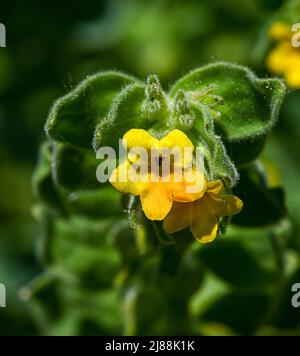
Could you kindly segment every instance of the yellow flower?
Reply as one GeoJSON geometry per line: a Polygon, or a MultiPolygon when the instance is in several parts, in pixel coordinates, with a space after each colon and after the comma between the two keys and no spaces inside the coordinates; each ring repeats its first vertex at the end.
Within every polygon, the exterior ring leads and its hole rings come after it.
{"type": "Polygon", "coordinates": [[[203,172],[193,170],[193,158],[194,146],[187,136],[182,132],[178,130],[173,130],[161,140],[159,140],[150,135],[147,131],[139,129],[132,129],[126,133],[123,139],[124,144],[126,143],[129,153],[126,160],[119,165],[113,172],[110,178],[110,182],[118,191],[140,197],[143,210],[148,219],[153,220],[162,221],[167,216],[171,209],[174,201],[183,203],[194,201],[202,197],[206,189],[204,176],[203,172]],[[168,174],[163,174],[162,169],[162,163],[164,159],[164,149],[171,150],[177,148],[182,152],[170,163],[171,168],[168,174]],[[148,158],[141,162],[142,158],[135,151],[136,148],[144,148],[148,154],[148,158]],[[195,184],[196,179],[200,184],[199,189],[194,193],[187,192],[187,186],[195,184]],[[153,170],[153,156],[153,150],[158,150],[158,158],[154,163],[158,166],[153,170]],[[182,174],[182,180],[178,179],[178,172],[182,173],[183,169],[190,167],[187,175],[182,174]],[[137,178],[137,166],[147,168],[145,175],[141,170],[137,178]],[[189,149],[187,154],[185,148],[189,149]]]}
{"type": "Polygon", "coordinates": [[[292,35],[291,26],[284,23],[278,22],[273,25],[270,30],[270,37],[278,42],[275,47],[269,55],[267,59],[267,66],[270,71],[278,75],[282,75],[285,79],[288,85],[292,88],[300,88],[300,49],[293,47],[292,42],[292,35]]]}
{"type": "Polygon", "coordinates": [[[171,211],[163,223],[164,228],[167,233],[175,233],[189,227],[194,237],[201,243],[208,243],[214,241],[217,236],[218,232],[220,218],[234,215],[239,213],[243,207],[243,202],[237,197],[233,195],[224,195],[224,186],[222,182],[218,180],[208,184],[206,194],[200,199],[190,203],[174,203],[171,211]]]}

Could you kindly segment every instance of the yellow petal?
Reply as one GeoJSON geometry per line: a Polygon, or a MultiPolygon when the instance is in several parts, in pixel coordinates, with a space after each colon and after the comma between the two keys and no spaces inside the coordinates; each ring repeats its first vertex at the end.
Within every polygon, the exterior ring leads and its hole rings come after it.
{"type": "Polygon", "coordinates": [[[166,232],[171,234],[179,231],[183,230],[191,225],[192,221],[193,211],[193,204],[188,204],[174,203],[170,212],[164,221],[163,226],[163,227],[166,232]]]}
{"type": "Polygon", "coordinates": [[[172,208],[173,200],[170,187],[170,183],[156,182],[158,183],[151,183],[148,188],[141,195],[141,201],[143,210],[145,214],[149,220],[155,220],[160,221],[164,220],[172,208]]]}
{"type": "MultiPolygon", "coordinates": [[[[146,131],[142,129],[131,129],[124,135],[123,140],[123,144],[127,144],[127,149],[130,150],[136,148],[143,148],[149,153],[151,150],[151,148],[158,148],[159,146],[159,140],[158,140],[152,136],[146,131]]],[[[131,162],[135,162],[138,158],[136,154],[132,153],[133,154],[129,153],[128,157],[131,162]]],[[[148,158],[149,159],[150,155],[148,158]]]]}
{"type": "Polygon", "coordinates": [[[113,187],[120,192],[135,195],[140,195],[144,190],[148,188],[150,181],[143,181],[142,177],[138,180],[132,178],[133,173],[133,169],[131,164],[127,159],[115,169],[111,175],[109,180],[113,187]]]}
{"type": "Polygon", "coordinates": [[[199,172],[194,169],[181,174],[182,182],[176,182],[176,178],[179,173],[175,170],[174,174],[172,177],[172,183],[171,187],[174,201],[183,203],[188,202],[192,202],[201,198],[202,198],[206,191],[207,187],[207,183],[203,172],[199,172]]]}
{"type": "Polygon", "coordinates": [[[216,239],[218,232],[218,228],[219,220],[211,209],[210,205],[205,196],[204,198],[197,202],[192,204],[195,205],[193,217],[193,221],[190,228],[193,235],[198,241],[204,244],[210,243],[216,239]]]}
{"type": "Polygon", "coordinates": [[[159,145],[161,149],[167,149],[171,150],[175,148],[177,148],[180,154],[182,159],[180,160],[176,160],[175,158],[174,166],[180,166],[180,167],[188,165],[192,162],[193,158],[194,146],[190,139],[181,131],[176,129],[172,131],[159,142],[159,145]],[[183,150],[186,148],[188,150],[183,150]]]}
{"type": "Polygon", "coordinates": [[[217,217],[225,217],[235,215],[239,213],[240,213],[243,208],[243,202],[237,197],[233,195],[228,195],[220,198],[210,197],[210,203],[217,217]]]}
{"type": "Polygon", "coordinates": [[[128,150],[129,149],[137,147],[142,147],[148,149],[146,150],[151,150],[152,147],[159,147],[159,141],[148,133],[148,132],[142,129],[131,129],[125,134],[123,138],[127,143],[128,150]]]}
{"type": "Polygon", "coordinates": [[[208,183],[207,192],[212,195],[215,196],[220,196],[224,191],[224,185],[222,181],[220,180],[216,180],[218,181],[215,181],[208,183]]]}

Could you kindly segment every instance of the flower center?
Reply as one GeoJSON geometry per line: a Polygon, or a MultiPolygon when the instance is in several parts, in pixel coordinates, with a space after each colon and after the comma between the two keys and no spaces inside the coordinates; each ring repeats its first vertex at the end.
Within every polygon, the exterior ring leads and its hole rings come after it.
{"type": "Polygon", "coordinates": [[[174,172],[174,157],[172,156],[167,156],[160,154],[159,155],[155,155],[151,157],[149,164],[149,171],[152,173],[159,175],[160,177],[164,177],[168,176],[174,172]]]}

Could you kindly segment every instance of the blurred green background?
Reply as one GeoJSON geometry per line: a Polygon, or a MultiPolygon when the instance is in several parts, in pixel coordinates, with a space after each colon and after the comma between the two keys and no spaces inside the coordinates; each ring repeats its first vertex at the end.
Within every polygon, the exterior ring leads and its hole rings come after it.
{"type": "MultiPolygon", "coordinates": [[[[97,234],[101,229],[105,231],[105,222],[89,221],[78,217],[70,224],[57,220],[54,235],[60,245],[56,258],[62,260],[70,253],[72,257],[60,264],[60,273],[68,275],[60,279],[47,274],[39,258],[44,233],[33,217],[35,200],[31,187],[31,177],[37,162],[39,146],[45,139],[43,127],[53,101],[73,88],[88,74],[109,69],[117,69],[145,79],[148,73],[158,74],[165,89],[187,71],[216,60],[227,60],[252,67],[261,76],[270,76],[265,67],[265,58],[272,45],[268,36],[268,29],[271,23],[281,18],[290,6],[300,5],[298,1],[269,0],[101,0],[40,2],[32,0],[3,0],[0,9],[0,22],[5,24],[7,32],[7,48],[0,48],[0,283],[7,285],[7,308],[0,310],[0,335],[47,335],[169,334],[193,333],[199,335],[255,334],[260,335],[300,335],[300,313],[291,306],[291,285],[300,281],[300,189],[298,184],[300,169],[299,153],[300,145],[300,90],[290,90],[282,111],[280,122],[274,131],[264,152],[263,159],[273,178],[280,179],[285,189],[289,216],[276,227],[280,241],[273,247],[265,228],[257,230],[232,228],[228,231],[228,238],[217,242],[211,249],[193,246],[186,255],[186,263],[179,276],[165,280],[153,275],[152,267],[159,262],[149,256],[138,278],[149,281],[148,290],[140,293],[133,287],[123,291],[121,304],[116,286],[112,288],[112,279],[117,285],[127,272],[117,273],[120,256],[112,245],[132,244],[132,234],[124,219],[120,237],[117,231],[107,233],[107,243],[97,241],[97,234]],[[27,286],[33,282],[37,290],[32,302],[27,302],[32,292],[27,286]],[[166,285],[166,291],[160,294],[154,285],[166,285]],[[183,290],[180,296],[172,297],[171,290],[183,290]],[[93,274],[85,265],[93,261],[93,274]],[[80,281],[67,283],[75,275],[80,281]],[[82,242],[85,234],[89,234],[89,240],[82,242]],[[101,262],[109,258],[108,267],[101,262]],[[96,284],[100,277],[104,286],[96,284]],[[69,277],[68,264],[73,273],[69,277]],[[98,247],[92,256],[93,246],[98,247]]],[[[160,268],[173,270],[172,253],[175,257],[183,242],[179,241],[176,247],[162,247],[163,258],[159,263],[160,268]]],[[[137,269],[140,264],[137,251],[129,250],[127,258],[135,262],[137,269]]],[[[300,19],[300,11],[295,16],[300,19]]]]}

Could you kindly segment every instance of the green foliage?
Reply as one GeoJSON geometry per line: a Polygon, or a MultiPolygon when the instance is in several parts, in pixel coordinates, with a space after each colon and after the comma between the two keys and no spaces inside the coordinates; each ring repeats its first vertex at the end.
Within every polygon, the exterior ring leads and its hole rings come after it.
{"type": "Polygon", "coordinates": [[[285,217],[287,213],[285,205],[284,192],[281,187],[272,188],[268,187],[267,179],[261,166],[253,166],[241,171],[240,183],[234,192],[244,201],[245,207],[240,215],[235,217],[235,223],[248,227],[263,226],[271,224],[285,217]]]}
{"type": "Polygon", "coordinates": [[[99,163],[96,159],[94,153],[87,150],[78,149],[69,145],[57,144],[53,146],[54,163],[52,167],[52,173],[56,184],[68,190],[80,190],[97,189],[99,186],[95,178],[97,167],[99,163]]]}
{"type": "Polygon", "coordinates": [[[52,178],[52,172],[51,168],[52,164],[52,158],[53,148],[50,143],[45,143],[41,148],[38,166],[33,176],[33,190],[36,198],[45,203],[50,207],[63,211],[63,204],[60,193],[52,178]]]}
{"type": "MultiPolygon", "coordinates": [[[[251,334],[267,319],[278,272],[269,238],[277,232],[270,227],[250,232],[231,229],[226,235],[229,240],[219,240],[212,246],[202,246],[192,240],[190,233],[186,231],[170,236],[166,235],[160,224],[145,221],[138,198],[123,197],[110,186],[98,184],[95,175],[98,163],[95,151],[104,146],[117,148],[124,134],[132,128],[146,129],[159,139],[172,129],[181,129],[204,154],[206,174],[209,180],[222,179],[229,192],[233,189],[245,202],[245,211],[232,222],[242,226],[262,227],[278,223],[286,214],[281,190],[269,188],[264,172],[253,163],[261,152],[268,134],[278,119],[279,109],[285,94],[285,88],[279,79],[259,79],[247,68],[225,63],[217,63],[196,70],[176,83],[168,94],[163,91],[157,76],[151,74],[144,84],[124,75],[112,72],[89,77],[68,95],[55,103],[46,125],[46,131],[51,141],[42,147],[40,161],[33,179],[34,190],[40,203],[35,207],[35,215],[43,227],[40,254],[49,272],[32,286],[33,306],[39,310],[39,316],[47,325],[47,333],[59,334],[67,330],[71,334],[77,334],[80,323],[85,323],[86,317],[85,307],[79,307],[76,315],[60,309],[50,312],[46,308],[64,305],[74,305],[85,295],[85,303],[94,303],[94,293],[99,299],[98,314],[106,313],[105,308],[115,313],[122,304],[117,323],[90,316],[86,328],[91,333],[123,332],[128,335],[194,334],[198,328],[204,330],[207,323],[227,324],[232,333],[251,334]],[[238,305],[242,308],[244,304],[251,305],[251,319],[245,323],[233,310],[238,305]],[[42,297],[48,293],[53,294],[51,305],[42,297]],[[115,295],[101,305],[102,296],[111,294],[115,295]],[[124,220],[125,208],[128,215],[128,221],[124,220]],[[246,236],[244,241],[240,239],[240,234],[246,236]],[[66,285],[75,291],[69,291],[66,285]]],[[[221,225],[224,233],[229,220],[225,218],[221,225]]]]}
{"type": "Polygon", "coordinates": [[[285,87],[283,83],[276,79],[259,79],[247,68],[226,63],[216,63],[195,71],[178,81],[170,92],[173,98],[179,90],[185,91],[192,100],[197,102],[199,98],[205,100],[205,94],[207,91],[214,108],[220,115],[215,116],[216,127],[219,133],[227,142],[235,144],[236,149],[247,149],[245,161],[241,161],[241,155],[239,158],[241,164],[249,161],[249,155],[253,160],[260,153],[257,149],[257,139],[264,139],[277,122],[279,115],[279,111],[285,95],[285,87]],[[247,141],[246,145],[243,143],[247,141]]]}
{"type": "Polygon", "coordinates": [[[37,324],[42,331],[44,335],[53,336],[72,336],[81,335],[85,336],[112,335],[120,334],[122,321],[122,311],[118,303],[118,297],[116,292],[110,289],[99,291],[87,291],[80,289],[75,285],[71,286],[54,275],[49,273],[41,276],[32,283],[28,288],[27,293],[33,294],[33,299],[31,303],[32,312],[37,321],[37,324]],[[101,313],[95,313],[95,310],[101,310],[101,313]]]}
{"type": "Polygon", "coordinates": [[[280,80],[258,79],[248,68],[252,68],[262,79],[274,74],[266,69],[266,59],[275,43],[270,36],[270,26],[276,22],[297,23],[300,17],[300,0],[214,0],[150,0],[87,0],[72,3],[72,12],[68,2],[51,2],[38,6],[33,2],[1,2],[1,13],[9,30],[8,46],[0,50],[0,244],[0,283],[6,284],[8,308],[0,310],[0,335],[245,335],[300,336],[299,310],[291,306],[291,286],[300,281],[299,149],[300,135],[300,90],[289,91],[278,121],[275,116],[282,90],[280,80]],[[98,161],[93,149],[103,145],[117,145],[124,132],[133,126],[148,129],[154,136],[161,137],[174,128],[184,131],[205,154],[205,169],[209,179],[222,178],[228,190],[244,199],[244,210],[239,216],[221,221],[219,237],[214,244],[203,246],[195,243],[188,229],[170,236],[165,234],[160,223],[153,224],[144,220],[139,198],[119,194],[107,184],[101,185],[95,178],[98,161]],[[185,72],[211,62],[178,81],[186,83],[187,78],[203,77],[191,97],[189,89],[173,90],[171,84],[185,72]],[[38,166],[32,179],[33,191],[31,195],[30,181],[43,126],[52,104],[57,97],[62,97],[52,108],[46,126],[48,142],[41,145],[38,166]],[[114,67],[143,79],[139,80],[118,72],[104,72],[114,67]],[[246,67],[227,65],[223,61],[238,63],[246,67]],[[270,83],[271,91],[264,88],[265,83],[270,83]],[[252,134],[258,128],[259,135],[252,134]]]}
{"type": "Polygon", "coordinates": [[[57,101],[50,114],[45,128],[48,136],[55,140],[82,148],[91,148],[91,139],[98,120],[106,115],[114,98],[124,86],[136,81],[134,79],[123,74],[115,72],[108,72],[89,77],[77,88],[72,92],[63,98],[57,101]]]}

